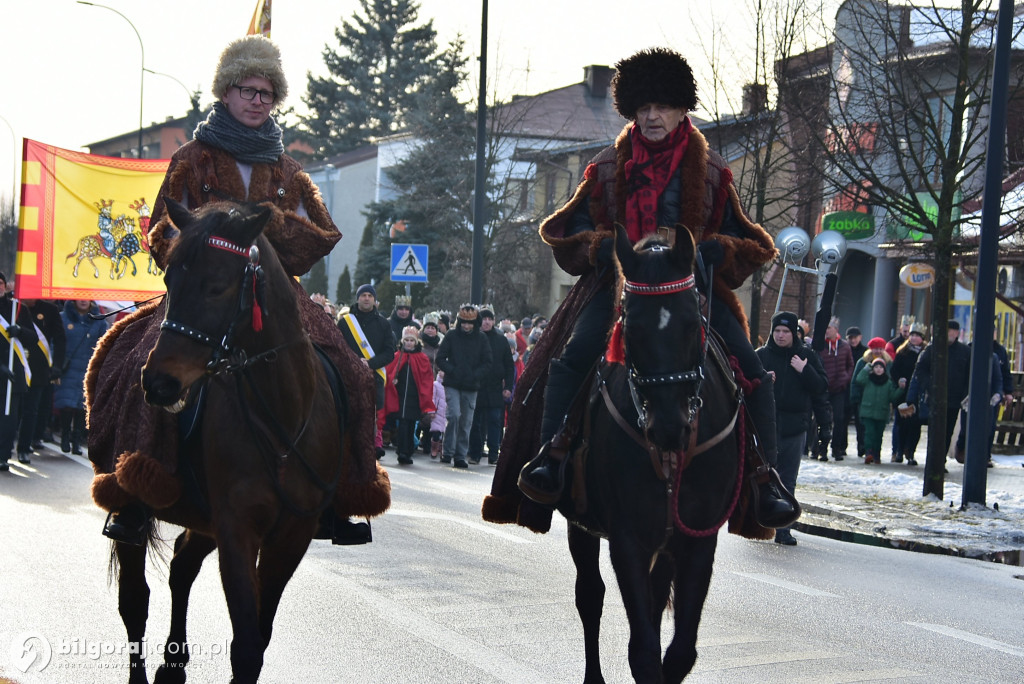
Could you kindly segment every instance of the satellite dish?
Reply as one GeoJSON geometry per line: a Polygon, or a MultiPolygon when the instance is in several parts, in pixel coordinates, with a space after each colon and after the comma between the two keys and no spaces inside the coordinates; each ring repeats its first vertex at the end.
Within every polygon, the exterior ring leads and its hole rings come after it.
{"type": "Polygon", "coordinates": [[[811,242],[807,234],[802,228],[795,226],[791,226],[783,229],[779,232],[775,239],[775,245],[779,249],[781,258],[784,264],[788,262],[799,263],[806,256],[811,246],[811,242]]]}
{"type": "Polygon", "coordinates": [[[827,264],[836,264],[845,257],[847,247],[845,238],[838,232],[831,230],[824,230],[815,237],[811,245],[811,249],[816,259],[827,264]]]}

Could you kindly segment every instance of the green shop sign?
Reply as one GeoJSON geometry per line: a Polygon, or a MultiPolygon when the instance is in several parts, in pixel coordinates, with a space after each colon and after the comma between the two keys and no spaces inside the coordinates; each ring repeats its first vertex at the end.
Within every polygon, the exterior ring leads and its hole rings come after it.
{"type": "Polygon", "coordinates": [[[875,219],[873,214],[851,211],[844,211],[825,214],[822,218],[822,230],[832,230],[839,233],[848,240],[859,240],[873,237],[875,230],[875,219]]]}
{"type": "MultiPolygon", "coordinates": [[[[889,226],[889,237],[917,242],[931,240],[931,234],[924,231],[922,225],[915,216],[903,215],[901,220],[894,226],[889,226]]],[[[929,221],[934,225],[938,219],[938,204],[929,192],[921,192],[913,194],[929,221]]],[[[958,190],[954,196],[951,220],[955,223],[959,221],[961,214],[962,193],[958,190]]],[[[960,232],[959,225],[954,228],[954,237],[958,237],[960,232]]]]}

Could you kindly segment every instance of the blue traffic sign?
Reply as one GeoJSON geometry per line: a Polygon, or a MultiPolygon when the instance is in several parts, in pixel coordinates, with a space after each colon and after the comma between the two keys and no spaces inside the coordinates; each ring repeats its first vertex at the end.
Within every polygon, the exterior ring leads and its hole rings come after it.
{"type": "Polygon", "coordinates": [[[390,277],[391,281],[395,282],[428,283],[428,264],[429,246],[424,244],[391,244],[391,264],[390,277]]]}

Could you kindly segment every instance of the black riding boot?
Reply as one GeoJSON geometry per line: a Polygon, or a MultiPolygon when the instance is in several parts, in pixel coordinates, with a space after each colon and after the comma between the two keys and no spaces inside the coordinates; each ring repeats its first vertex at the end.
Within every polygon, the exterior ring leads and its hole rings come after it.
{"type": "Polygon", "coordinates": [[[137,546],[145,546],[152,521],[151,511],[143,503],[130,503],[117,511],[113,511],[109,514],[103,530],[103,534],[115,541],[137,546]]]}
{"type": "Polygon", "coordinates": [[[544,396],[544,408],[540,434],[542,446],[536,466],[524,475],[530,485],[546,495],[541,503],[557,503],[563,484],[561,476],[568,444],[554,444],[556,433],[560,436],[559,431],[569,410],[571,402],[578,392],[584,377],[559,359],[554,359],[550,363],[548,380],[544,396]]]}
{"type": "Polygon", "coordinates": [[[777,475],[768,471],[774,471],[778,459],[777,448],[776,409],[774,397],[774,382],[770,375],[764,375],[760,384],[746,399],[747,407],[757,432],[766,464],[765,473],[753,473],[757,476],[756,501],[756,519],[766,527],[784,527],[792,523],[798,515],[798,510],[780,491],[777,475]]]}

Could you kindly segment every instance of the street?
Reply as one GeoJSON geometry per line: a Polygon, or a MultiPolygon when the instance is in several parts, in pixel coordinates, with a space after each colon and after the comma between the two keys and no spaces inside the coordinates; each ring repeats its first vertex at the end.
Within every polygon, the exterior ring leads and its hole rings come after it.
{"type": "MultiPolygon", "coordinates": [[[[374,543],[363,547],[337,547],[315,540],[282,599],[261,682],[297,682],[579,682],[583,676],[582,632],[573,603],[574,570],[565,544],[565,522],[557,517],[549,535],[483,522],[478,513],[494,468],[482,465],[461,472],[418,455],[414,466],[399,467],[391,450],[384,459],[394,484],[392,511],[373,523],[374,543]]],[[[701,629],[693,682],[1019,682],[1024,668],[1024,621],[1021,617],[1022,568],[850,544],[798,533],[798,547],[748,541],[723,533],[701,629]]],[[[100,533],[105,515],[90,502],[88,464],[47,450],[26,467],[12,462],[11,473],[0,473],[0,682],[126,682],[123,627],[117,612],[116,585],[108,585],[108,543],[100,533]],[[38,653],[44,639],[53,656],[42,672],[37,661],[15,663],[30,642],[38,653]],[[25,632],[43,637],[26,643],[25,632]]],[[[211,555],[192,592],[189,633],[193,656],[187,671],[192,682],[225,682],[231,677],[227,649],[231,632],[215,559],[211,555]]],[[[608,588],[602,634],[604,675],[609,682],[631,682],[626,656],[628,628],[606,552],[602,569],[608,588]]],[[[152,593],[146,646],[152,678],[170,621],[166,562],[152,553],[148,569],[152,593]]],[[[663,620],[663,648],[671,636],[671,618],[663,620]]],[[[164,525],[163,534],[171,542],[177,531],[164,525]]]]}

